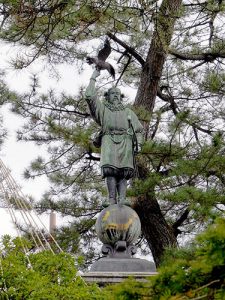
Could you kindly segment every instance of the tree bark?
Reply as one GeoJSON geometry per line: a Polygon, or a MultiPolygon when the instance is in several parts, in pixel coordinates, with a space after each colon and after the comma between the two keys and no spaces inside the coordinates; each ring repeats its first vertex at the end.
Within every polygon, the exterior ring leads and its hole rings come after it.
{"type": "Polygon", "coordinates": [[[178,13],[181,6],[182,0],[164,0],[161,5],[155,21],[155,28],[150,46],[144,66],[141,74],[139,87],[137,93],[134,105],[137,106],[143,106],[151,113],[153,110],[157,93],[158,86],[162,73],[162,71],[167,54],[171,39],[173,34],[174,24],[178,17],[178,13]]]}
{"type": "Polygon", "coordinates": [[[164,252],[165,248],[173,247],[177,247],[177,241],[174,232],[173,228],[168,225],[163,216],[158,203],[153,193],[151,196],[145,194],[143,197],[139,197],[134,206],[135,211],[137,212],[140,218],[142,226],[142,233],[145,238],[152,253],[154,261],[157,267],[159,266],[164,252]]]}
{"type": "MultiPolygon", "coordinates": [[[[145,63],[143,67],[139,86],[134,105],[138,107],[144,107],[148,112],[152,113],[154,106],[160,79],[162,74],[163,67],[165,62],[172,36],[175,22],[178,17],[178,13],[181,6],[182,0],[163,0],[155,21],[155,29],[145,63]]],[[[172,228],[167,223],[160,209],[159,205],[155,196],[154,191],[149,191],[149,193],[138,198],[134,206],[134,208],[139,215],[142,225],[142,232],[151,250],[156,266],[160,264],[165,248],[178,246],[177,245],[176,237],[172,228]]],[[[147,175],[141,166],[138,167],[142,169],[141,173],[147,175]]],[[[148,128],[148,124],[144,124],[144,128],[148,128]]]]}

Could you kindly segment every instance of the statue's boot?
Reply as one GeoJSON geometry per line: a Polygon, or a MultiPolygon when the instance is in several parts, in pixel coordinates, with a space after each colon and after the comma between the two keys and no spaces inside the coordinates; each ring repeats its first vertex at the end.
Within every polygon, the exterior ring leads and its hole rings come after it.
{"type": "Polygon", "coordinates": [[[119,199],[119,204],[129,206],[131,206],[131,204],[129,200],[125,198],[121,198],[123,199],[119,199]]]}
{"type": "Polygon", "coordinates": [[[123,205],[131,206],[130,202],[126,199],[127,183],[127,181],[124,177],[123,179],[119,179],[117,182],[117,190],[119,198],[119,202],[122,206],[123,205]]]}
{"type": "Polygon", "coordinates": [[[107,177],[106,178],[106,183],[108,191],[108,199],[103,202],[102,205],[104,207],[108,207],[110,205],[116,204],[116,188],[117,182],[115,177],[109,176],[107,177]]]}
{"type": "Polygon", "coordinates": [[[106,200],[102,202],[102,207],[106,208],[107,207],[111,205],[116,204],[116,200],[113,198],[108,198],[110,199],[106,199],[106,200]]]}

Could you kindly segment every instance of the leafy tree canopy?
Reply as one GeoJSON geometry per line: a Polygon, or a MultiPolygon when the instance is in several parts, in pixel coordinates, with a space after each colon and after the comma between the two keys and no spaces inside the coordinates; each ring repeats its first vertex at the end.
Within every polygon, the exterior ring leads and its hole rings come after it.
{"type": "Polygon", "coordinates": [[[20,299],[55,299],[106,299],[97,286],[93,285],[87,285],[81,277],[77,273],[77,268],[74,266],[78,264],[71,255],[63,253],[55,254],[49,251],[45,251],[37,253],[30,253],[26,250],[30,247],[29,242],[24,239],[17,238],[12,240],[9,236],[5,236],[2,241],[1,254],[1,258],[0,293],[1,299],[13,300],[20,299]]]}

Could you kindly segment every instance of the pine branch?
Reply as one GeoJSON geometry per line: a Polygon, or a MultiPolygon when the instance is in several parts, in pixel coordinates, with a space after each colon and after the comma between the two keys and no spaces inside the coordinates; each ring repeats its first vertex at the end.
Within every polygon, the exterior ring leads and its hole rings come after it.
{"type": "Polygon", "coordinates": [[[65,112],[66,113],[71,113],[84,117],[88,117],[91,115],[87,113],[83,113],[79,111],[75,110],[70,110],[59,108],[54,108],[45,106],[23,101],[23,104],[34,107],[47,110],[53,111],[57,111],[61,113],[65,112]]]}
{"type": "Polygon", "coordinates": [[[118,38],[113,34],[111,32],[107,32],[107,35],[117,43],[123,47],[123,48],[127,50],[127,52],[133,56],[143,67],[145,63],[145,62],[141,56],[135,51],[135,49],[129,46],[118,38]]]}
{"type": "Polygon", "coordinates": [[[117,85],[125,72],[129,65],[131,61],[131,58],[129,54],[128,56],[128,60],[123,69],[118,79],[117,80],[116,85],[117,85]]]}
{"type": "Polygon", "coordinates": [[[171,95],[167,95],[164,93],[162,93],[162,89],[160,88],[158,88],[157,92],[157,96],[161,98],[162,100],[170,103],[170,107],[172,110],[175,116],[176,114],[177,116],[178,111],[178,109],[177,111],[178,107],[173,96],[171,95]]]}
{"type": "Polygon", "coordinates": [[[184,60],[192,60],[190,61],[202,60],[206,62],[211,62],[218,58],[225,58],[225,51],[218,52],[212,51],[214,52],[203,52],[199,54],[195,54],[186,52],[180,52],[175,49],[171,49],[171,47],[168,51],[170,52],[168,53],[179,59],[184,60]]]}
{"type": "Polygon", "coordinates": [[[178,228],[179,227],[183,224],[185,220],[187,220],[189,213],[189,209],[186,209],[183,213],[176,221],[172,226],[172,227],[174,231],[175,236],[177,237],[181,232],[178,228]]]}

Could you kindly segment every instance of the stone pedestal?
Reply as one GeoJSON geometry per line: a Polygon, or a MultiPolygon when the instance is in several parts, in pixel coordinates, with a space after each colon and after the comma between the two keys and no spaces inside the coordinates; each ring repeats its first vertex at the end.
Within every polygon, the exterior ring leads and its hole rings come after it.
{"type": "Polygon", "coordinates": [[[93,272],[127,272],[146,273],[150,272],[151,273],[155,273],[156,271],[155,265],[154,263],[144,259],[136,258],[130,257],[132,258],[114,258],[104,257],[97,261],[93,264],[90,271],[93,272]]]}
{"type": "Polygon", "coordinates": [[[141,282],[145,282],[149,277],[154,276],[158,273],[154,272],[89,272],[84,274],[83,273],[82,277],[86,282],[91,283],[96,283],[100,286],[104,286],[108,284],[114,284],[119,283],[128,278],[131,277],[141,282]]]}
{"type": "Polygon", "coordinates": [[[82,276],[87,282],[97,282],[101,285],[112,283],[120,282],[130,276],[142,281],[148,277],[157,274],[154,263],[144,259],[134,258],[133,256],[136,252],[135,242],[136,242],[141,233],[141,225],[139,217],[133,209],[127,206],[118,204],[114,204],[104,209],[99,216],[96,223],[96,231],[99,238],[103,242],[102,251],[104,256],[92,265],[90,271],[82,276]]]}

